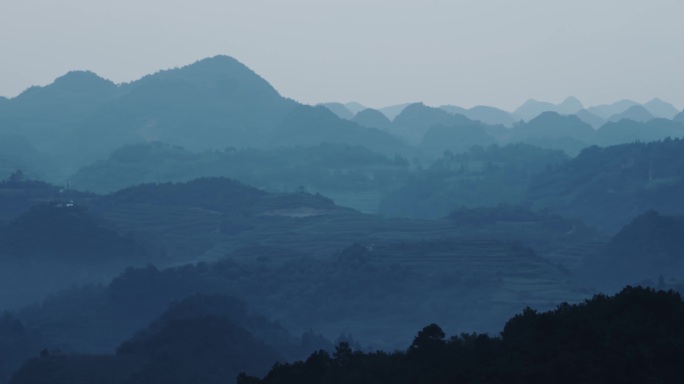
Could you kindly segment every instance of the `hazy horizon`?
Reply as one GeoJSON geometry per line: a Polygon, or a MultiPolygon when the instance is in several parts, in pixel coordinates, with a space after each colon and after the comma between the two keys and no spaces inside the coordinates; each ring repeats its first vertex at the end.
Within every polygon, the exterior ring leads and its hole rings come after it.
{"type": "Polygon", "coordinates": [[[678,17],[684,10],[684,3],[661,0],[648,2],[610,0],[597,4],[586,1],[560,4],[529,0],[517,2],[433,1],[429,4],[406,1],[348,2],[328,4],[301,0],[286,3],[201,1],[193,3],[148,1],[144,4],[127,0],[111,5],[95,4],[84,0],[24,1],[9,0],[0,4],[0,33],[13,38],[0,40],[4,63],[0,67],[0,96],[13,97],[32,85],[46,85],[70,70],[89,70],[117,83],[128,82],[159,70],[187,65],[203,58],[220,54],[233,56],[270,82],[282,95],[307,104],[354,101],[374,108],[419,101],[429,105],[451,104],[466,107],[489,105],[511,111],[529,99],[557,103],[572,95],[588,106],[630,99],[643,103],[657,97],[674,104],[680,110],[684,105],[684,76],[677,48],[684,38],[678,31],[678,17]]]}

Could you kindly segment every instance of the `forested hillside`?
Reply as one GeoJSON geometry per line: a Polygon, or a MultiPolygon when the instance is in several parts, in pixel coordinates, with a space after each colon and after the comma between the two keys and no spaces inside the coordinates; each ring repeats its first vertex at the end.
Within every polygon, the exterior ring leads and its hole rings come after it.
{"type": "Polygon", "coordinates": [[[323,351],[316,352],[304,361],[275,366],[263,379],[242,375],[237,379],[237,384],[278,383],[441,383],[464,382],[510,382],[514,383],[547,382],[569,383],[586,382],[677,382],[684,373],[676,357],[684,351],[683,327],[684,321],[684,304],[679,293],[628,287],[612,297],[598,295],[583,303],[575,305],[561,304],[555,310],[541,313],[528,308],[508,321],[499,336],[480,334],[461,334],[448,338],[437,324],[428,325],[420,331],[406,350],[398,352],[369,352],[355,351],[345,344],[339,344],[333,354],[323,351]]]}

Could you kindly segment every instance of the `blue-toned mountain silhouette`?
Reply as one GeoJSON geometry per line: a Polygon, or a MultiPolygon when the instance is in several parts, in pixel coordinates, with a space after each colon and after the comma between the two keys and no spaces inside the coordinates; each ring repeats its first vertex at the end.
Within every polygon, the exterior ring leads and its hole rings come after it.
{"type": "Polygon", "coordinates": [[[605,123],[605,119],[598,116],[586,109],[583,109],[575,114],[579,119],[597,129],[605,123]]]}
{"type": "Polygon", "coordinates": [[[339,117],[347,120],[351,120],[354,116],[354,113],[347,108],[344,104],[336,102],[330,102],[326,103],[317,104],[328,109],[332,112],[339,117]]]}
{"type": "Polygon", "coordinates": [[[368,108],[361,111],[356,114],[352,120],[353,121],[362,126],[376,128],[384,130],[388,130],[391,129],[392,123],[383,113],[375,109],[368,108]]]}
{"type": "Polygon", "coordinates": [[[588,111],[606,120],[612,116],[621,113],[632,107],[640,104],[636,102],[631,100],[624,99],[610,104],[605,104],[589,107],[588,111]]]}
{"type": "Polygon", "coordinates": [[[529,100],[515,110],[515,114],[528,121],[536,117],[545,112],[556,112],[560,114],[575,114],[584,108],[581,102],[577,99],[573,97],[569,97],[559,104],[554,104],[546,102],[542,102],[532,99],[529,100]]]}
{"type": "Polygon", "coordinates": [[[625,111],[621,113],[611,116],[607,121],[616,122],[625,119],[627,119],[639,122],[647,122],[655,117],[643,106],[637,105],[629,108],[625,111]]]}
{"type": "Polygon", "coordinates": [[[467,109],[451,105],[440,106],[440,108],[450,113],[463,115],[472,120],[479,121],[486,124],[493,125],[501,125],[509,127],[513,126],[519,119],[516,115],[494,107],[486,106],[477,106],[467,109]]]}
{"type": "Polygon", "coordinates": [[[452,114],[440,109],[427,106],[422,103],[416,103],[408,106],[394,119],[392,128],[394,133],[410,142],[416,143],[421,141],[424,134],[432,127],[436,125],[448,126],[463,125],[471,123],[473,121],[462,115],[452,114]]]}
{"type": "Polygon", "coordinates": [[[19,134],[40,150],[64,156],[75,168],[98,158],[123,145],[159,141],[199,150],[246,146],[266,148],[282,145],[300,145],[312,143],[312,137],[318,138],[319,142],[341,140],[346,143],[363,143],[368,135],[379,145],[393,154],[404,150],[397,140],[384,133],[346,122],[331,114],[322,119],[320,113],[301,113],[311,110],[292,100],[283,97],[265,80],[243,64],[229,56],[217,56],[198,61],[187,66],[157,72],[130,83],[116,85],[90,72],[71,72],[47,86],[30,88],[15,98],[3,101],[0,110],[0,136],[19,134]],[[294,113],[297,126],[292,126],[294,113]],[[301,135],[303,131],[314,135],[301,135]]]}
{"type": "Polygon", "coordinates": [[[360,112],[368,108],[364,105],[360,103],[356,102],[347,102],[349,103],[344,103],[344,105],[351,113],[355,115],[360,112]]]}
{"type": "Polygon", "coordinates": [[[660,118],[671,119],[680,112],[673,105],[658,98],[655,98],[650,101],[642,105],[655,117],[660,118]]]}

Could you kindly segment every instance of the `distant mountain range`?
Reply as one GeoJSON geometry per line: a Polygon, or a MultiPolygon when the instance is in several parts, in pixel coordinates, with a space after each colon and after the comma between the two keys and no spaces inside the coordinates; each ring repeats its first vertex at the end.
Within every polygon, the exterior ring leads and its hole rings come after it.
{"type": "Polygon", "coordinates": [[[86,71],[69,72],[45,87],[32,87],[13,99],[0,99],[0,150],[0,177],[7,177],[17,169],[22,169],[30,176],[61,183],[84,167],[106,157],[114,151],[126,145],[157,142],[184,147],[192,151],[223,150],[227,148],[246,148],[269,149],[287,146],[315,146],[326,143],[360,146],[385,156],[431,162],[445,150],[461,152],[473,145],[507,144],[521,142],[552,149],[560,149],[573,156],[588,146],[626,143],[632,140],[658,140],[668,136],[679,137],[684,133],[684,116],[669,103],[656,99],[642,105],[626,99],[610,105],[586,107],[572,96],[558,104],[529,100],[512,113],[490,106],[478,106],[466,109],[448,104],[437,108],[420,103],[402,104],[372,110],[359,103],[325,103],[318,106],[304,105],[282,96],[263,78],[235,59],[217,55],[183,67],[160,71],[129,83],[117,84],[86,71]]]}
{"type": "MultiPolygon", "coordinates": [[[[312,141],[312,135],[332,142],[361,143],[371,148],[376,141],[391,154],[408,150],[406,146],[390,135],[377,129],[363,127],[319,109],[303,105],[281,96],[269,83],[235,59],[224,55],[198,61],[188,66],[158,72],[129,83],[117,85],[90,72],[70,72],[46,86],[30,88],[15,98],[2,101],[0,105],[0,136],[22,136],[40,152],[59,155],[78,165],[92,161],[122,145],[143,142],[160,141],[196,149],[218,149],[247,146],[265,148],[283,145],[282,140],[286,137],[288,145],[304,145],[312,141]]],[[[347,108],[340,105],[339,113],[347,108]]]]}
{"type": "Polygon", "coordinates": [[[460,114],[472,120],[479,121],[486,124],[493,125],[502,125],[508,127],[512,127],[514,124],[523,119],[514,114],[510,113],[494,107],[482,106],[478,106],[468,109],[450,105],[444,105],[439,108],[453,114],[460,114]]]}
{"type": "Polygon", "coordinates": [[[550,111],[565,115],[574,114],[585,108],[584,107],[581,102],[577,99],[573,97],[568,97],[561,103],[556,105],[546,102],[542,102],[532,99],[529,100],[515,110],[515,114],[521,116],[524,120],[528,121],[541,114],[550,111]]]}
{"type": "MultiPolygon", "coordinates": [[[[681,112],[671,104],[656,97],[643,105],[631,100],[623,100],[610,104],[601,105],[585,108],[581,101],[574,97],[568,97],[563,102],[556,104],[530,99],[514,111],[510,112],[491,106],[476,106],[469,109],[453,105],[445,105],[438,107],[450,113],[462,115],[470,119],[491,125],[500,125],[511,127],[518,122],[531,120],[545,112],[555,112],[562,115],[575,115],[588,124],[597,129],[609,121],[618,121],[624,118],[628,118],[636,121],[645,122],[654,118],[674,119],[681,112]]],[[[340,118],[350,119],[363,110],[362,105],[358,103],[349,103],[345,104],[332,102],[319,104],[328,108],[340,118]]],[[[394,120],[404,109],[413,103],[407,103],[378,109],[388,120],[394,120]]]]}

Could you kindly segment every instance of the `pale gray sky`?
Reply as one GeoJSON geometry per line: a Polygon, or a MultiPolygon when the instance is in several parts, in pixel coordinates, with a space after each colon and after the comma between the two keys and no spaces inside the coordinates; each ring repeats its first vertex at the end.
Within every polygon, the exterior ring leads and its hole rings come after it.
{"type": "Polygon", "coordinates": [[[220,54],[233,56],[260,74],[285,96],[306,103],[330,101],[358,101],[373,108],[418,100],[430,105],[454,104],[468,107],[481,104],[513,109],[529,98],[557,102],[572,94],[588,105],[630,98],[643,103],[657,96],[684,108],[684,1],[678,0],[415,0],[344,0],[233,1],[225,0],[0,0],[0,95],[12,97],[31,85],[46,85],[69,70],[88,69],[116,82],[130,81],[157,70],[188,64],[205,57],[220,54]]]}

